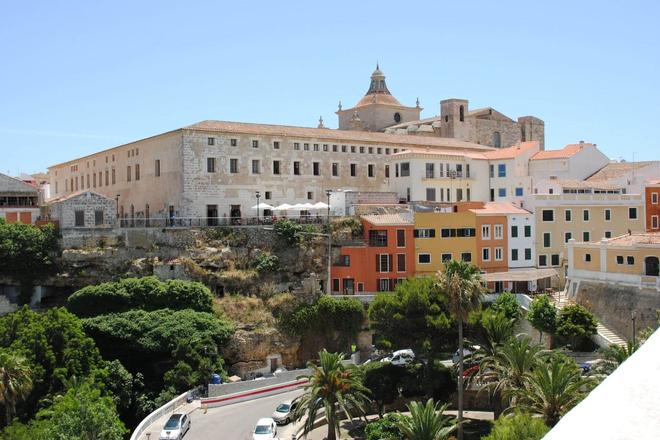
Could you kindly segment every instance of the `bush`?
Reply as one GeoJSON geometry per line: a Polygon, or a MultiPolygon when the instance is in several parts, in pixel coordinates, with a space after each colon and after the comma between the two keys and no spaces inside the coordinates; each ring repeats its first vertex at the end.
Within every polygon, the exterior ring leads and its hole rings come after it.
{"type": "Polygon", "coordinates": [[[297,234],[302,231],[302,226],[299,224],[287,219],[279,219],[274,224],[274,229],[277,235],[285,239],[287,243],[292,245],[299,243],[299,237],[297,234]]]}
{"type": "Polygon", "coordinates": [[[571,345],[573,349],[578,350],[588,345],[590,337],[597,333],[597,322],[593,314],[581,305],[574,304],[566,306],[561,311],[557,323],[556,331],[557,335],[567,340],[571,345]]]}
{"type": "Polygon", "coordinates": [[[533,327],[540,332],[540,342],[542,342],[542,336],[543,332],[551,334],[555,332],[557,322],[557,312],[555,306],[552,304],[549,295],[537,295],[532,301],[530,305],[530,309],[527,318],[533,327]]]}
{"type": "Polygon", "coordinates": [[[255,260],[255,268],[260,272],[272,272],[276,271],[279,267],[279,258],[275,255],[265,253],[261,253],[255,260]]]}
{"type": "Polygon", "coordinates": [[[174,310],[191,309],[201,312],[213,312],[213,297],[209,289],[200,283],[196,282],[177,280],[169,280],[163,283],[154,277],[144,277],[142,278],[128,278],[118,281],[89,286],[79,290],[69,297],[67,306],[69,310],[81,317],[92,317],[100,314],[124,312],[135,309],[147,310],[170,309],[174,310]]]}
{"type": "Polygon", "coordinates": [[[385,405],[393,403],[399,395],[399,385],[405,373],[405,369],[399,366],[396,366],[390,363],[374,362],[365,365],[363,369],[364,373],[363,381],[363,385],[371,391],[370,395],[373,401],[377,406],[379,415],[382,415],[385,405]]]}
{"type": "Polygon", "coordinates": [[[549,430],[541,418],[534,417],[526,413],[516,412],[515,414],[507,416],[500,416],[493,424],[493,428],[488,436],[482,438],[485,440],[509,440],[513,439],[536,440],[540,440],[549,430]]]}
{"type": "Polygon", "coordinates": [[[499,294],[494,302],[490,307],[490,309],[497,313],[503,313],[508,319],[512,319],[517,322],[521,316],[521,310],[516,299],[515,295],[509,292],[504,292],[499,294]]]}
{"type": "Polygon", "coordinates": [[[391,413],[386,415],[382,418],[369,423],[365,429],[366,440],[395,440],[402,439],[403,435],[397,426],[402,416],[397,413],[391,413]]]}

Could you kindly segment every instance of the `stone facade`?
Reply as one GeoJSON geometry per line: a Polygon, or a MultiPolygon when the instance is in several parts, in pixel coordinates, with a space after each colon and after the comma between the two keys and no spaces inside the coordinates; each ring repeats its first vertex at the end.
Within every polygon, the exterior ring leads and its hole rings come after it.
{"type": "Polygon", "coordinates": [[[91,191],[88,191],[56,200],[50,203],[50,210],[52,218],[58,221],[61,229],[77,228],[106,227],[114,226],[116,222],[116,201],[91,191]]]}

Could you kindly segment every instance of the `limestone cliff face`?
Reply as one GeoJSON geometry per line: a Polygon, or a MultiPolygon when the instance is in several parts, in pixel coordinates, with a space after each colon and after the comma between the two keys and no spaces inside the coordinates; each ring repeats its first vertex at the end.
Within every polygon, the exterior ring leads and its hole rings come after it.
{"type": "Polygon", "coordinates": [[[289,369],[300,366],[299,354],[300,342],[298,338],[289,337],[284,335],[274,328],[269,328],[252,330],[245,328],[237,330],[226,347],[223,348],[222,353],[230,373],[242,376],[249,372],[269,368],[268,359],[272,357],[277,358],[279,363],[289,369]]]}

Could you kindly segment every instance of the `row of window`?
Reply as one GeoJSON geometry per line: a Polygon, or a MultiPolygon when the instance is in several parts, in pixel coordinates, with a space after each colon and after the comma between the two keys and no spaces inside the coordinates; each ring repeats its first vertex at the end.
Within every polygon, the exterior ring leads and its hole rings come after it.
{"type": "Polygon", "coordinates": [[[505,177],[507,176],[506,169],[506,164],[498,164],[497,167],[497,174],[496,176],[495,170],[495,166],[494,164],[490,164],[489,169],[489,174],[491,178],[498,177],[505,177]]]}
{"type": "MultiPolygon", "coordinates": [[[[446,171],[446,177],[451,178],[470,178],[470,165],[465,163],[465,173],[463,168],[463,164],[457,163],[454,169],[451,170],[450,163],[439,163],[437,169],[437,177],[441,178],[445,177],[445,169],[446,171]]],[[[425,178],[432,179],[436,178],[436,163],[425,163],[425,178]]],[[[401,163],[401,176],[404,177],[409,176],[410,170],[409,162],[401,163]]],[[[398,172],[395,177],[399,177],[398,172]]],[[[397,172],[398,168],[395,167],[397,172]]]]}
{"type": "MultiPolygon", "coordinates": [[[[511,229],[511,238],[518,238],[519,236],[519,227],[516,225],[512,225],[510,229],[511,229]]],[[[531,237],[532,234],[531,225],[524,225],[524,237],[531,237]]]]}
{"type": "MultiPolygon", "coordinates": [[[[381,230],[371,229],[368,233],[368,238],[369,246],[376,247],[388,247],[388,230],[381,230]]],[[[405,247],[406,244],[405,231],[404,229],[396,229],[396,247],[405,247]]]]}
{"type": "MultiPolygon", "coordinates": [[[[338,278],[333,278],[332,283],[332,291],[338,293],[342,293],[347,295],[351,295],[355,293],[355,280],[351,278],[344,278],[342,281],[338,278]],[[341,285],[343,280],[343,289],[341,285]]],[[[378,291],[381,292],[393,291],[398,283],[404,282],[406,278],[378,278],[378,291]]],[[[364,283],[358,281],[357,286],[357,292],[364,292],[364,283]]]]}
{"type": "MultiPolygon", "coordinates": [[[[549,232],[543,232],[543,247],[548,248],[552,247],[552,234],[549,232]]],[[[591,237],[590,231],[582,231],[582,242],[589,242],[591,237]]],[[[573,238],[573,233],[570,231],[564,231],[564,243],[566,243],[573,238]]],[[[612,231],[604,231],[604,238],[612,238],[612,231]]]]}
{"type": "MultiPolygon", "coordinates": [[[[517,197],[523,197],[524,193],[524,189],[521,187],[516,187],[514,190],[514,195],[517,197]]],[[[507,189],[505,188],[498,188],[498,197],[507,197],[507,189]]]]}
{"type": "MultiPolygon", "coordinates": [[[[426,201],[430,201],[434,202],[436,201],[445,202],[445,194],[447,202],[452,202],[451,197],[451,193],[450,188],[440,188],[438,192],[439,194],[439,201],[437,197],[436,188],[426,188],[426,201]]],[[[456,197],[455,201],[460,202],[464,200],[463,195],[463,188],[456,188],[456,197]]],[[[471,201],[471,189],[466,187],[466,201],[471,201]]]]}
{"type": "MultiPolygon", "coordinates": [[[[283,164],[281,160],[272,160],[272,175],[282,175],[283,171],[283,164]]],[[[218,171],[217,160],[212,156],[207,159],[207,173],[214,173],[218,171]]],[[[293,161],[291,171],[292,175],[303,175],[303,163],[300,161],[293,161]]],[[[260,159],[252,159],[251,164],[252,174],[261,174],[262,164],[260,159]]],[[[233,174],[239,173],[239,159],[231,158],[229,161],[229,172],[233,174]]],[[[312,162],[312,175],[317,176],[321,176],[321,162],[312,162]]],[[[376,164],[367,164],[367,177],[376,178],[376,164]]],[[[334,161],[331,165],[331,174],[336,177],[340,175],[340,164],[334,161]]],[[[358,165],[352,162],[349,166],[349,173],[350,177],[357,177],[358,171],[358,165]]],[[[389,177],[389,166],[385,164],[385,177],[389,177]]]]}
{"type": "MultiPolygon", "coordinates": [[[[357,147],[353,145],[349,146],[347,145],[307,143],[293,142],[292,145],[293,150],[313,151],[317,152],[321,151],[326,152],[332,151],[333,152],[351,153],[370,154],[384,154],[388,155],[392,153],[396,153],[400,150],[398,148],[380,147],[367,147],[361,146],[357,147]]],[[[216,138],[212,137],[207,137],[207,145],[212,146],[216,145],[216,138]]],[[[279,150],[281,147],[281,141],[272,141],[272,149],[279,150]]],[[[230,146],[237,147],[239,143],[237,138],[230,138],[230,146]]],[[[253,139],[251,143],[252,148],[259,148],[260,144],[259,140],[253,139]]]]}
{"type": "MultiPolygon", "coordinates": [[[[542,254],[543,255],[538,255],[538,266],[541,267],[547,267],[548,265],[548,255],[542,254]]],[[[551,254],[550,257],[550,265],[553,266],[559,266],[560,262],[559,254],[551,254]]]]}
{"type": "MultiPolygon", "coordinates": [[[[555,222],[555,209],[542,209],[542,222],[555,222]]],[[[628,219],[633,220],[638,218],[638,211],[636,207],[628,207],[628,219]]],[[[572,222],[573,217],[572,213],[572,209],[564,209],[564,220],[567,222],[572,222]]],[[[591,217],[591,211],[588,209],[582,209],[582,218],[584,222],[590,221],[591,217]]],[[[608,208],[603,210],[604,221],[612,221],[612,210],[608,208]]]]}
{"type": "MultiPolygon", "coordinates": [[[[420,264],[431,264],[432,258],[430,253],[417,253],[417,262],[420,264]]],[[[462,261],[468,262],[472,262],[472,252],[463,252],[459,254],[462,261]]],[[[441,262],[449,261],[453,259],[453,253],[441,253],[440,258],[441,262]]]]}
{"type": "MultiPolygon", "coordinates": [[[[100,187],[112,185],[116,185],[116,172],[114,168],[110,170],[100,171],[98,173],[88,174],[85,176],[76,176],[64,180],[65,185],[64,192],[72,192],[80,190],[100,187]]],[[[55,182],[55,193],[59,194],[59,182],[55,182]]],[[[136,180],[139,180],[139,168],[138,166],[136,180]]]]}

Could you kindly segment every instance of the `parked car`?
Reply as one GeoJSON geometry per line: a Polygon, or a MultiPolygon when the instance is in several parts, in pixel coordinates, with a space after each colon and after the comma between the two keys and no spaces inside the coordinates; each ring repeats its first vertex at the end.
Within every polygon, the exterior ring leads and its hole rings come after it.
{"type": "Polygon", "coordinates": [[[395,365],[406,365],[411,363],[414,361],[415,357],[413,350],[409,349],[404,349],[395,351],[389,356],[383,359],[383,362],[389,362],[395,365]]]}
{"type": "Polygon", "coordinates": [[[272,440],[276,439],[277,433],[277,425],[273,419],[274,418],[263,418],[258,420],[253,433],[253,440],[272,440]]]}
{"type": "MultiPolygon", "coordinates": [[[[473,345],[475,346],[465,347],[463,349],[463,356],[464,360],[470,357],[474,352],[478,351],[481,347],[477,345],[473,345]]],[[[457,349],[454,353],[452,357],[452,361],[454,364],[458,364],[459,360],[459,350],[457,349]]]]}
{"type": "Polygon", "coordinates": [[[180,440],[188,431],[191,425],[189,416],[187,414],[175,413],[170,416],[160,433],[159,440],[180,440]]]}
{"type": "Polygon", "coordinates": [[[292,421],[293,413],[297,406],[298,402],[297,398],[293,400],[288,400],[283,402],[278,405],[273,414],[272,417],[277,424],[287,424],[292,421]]]}

